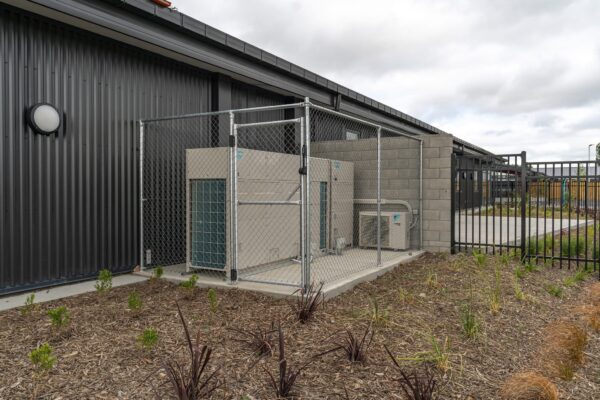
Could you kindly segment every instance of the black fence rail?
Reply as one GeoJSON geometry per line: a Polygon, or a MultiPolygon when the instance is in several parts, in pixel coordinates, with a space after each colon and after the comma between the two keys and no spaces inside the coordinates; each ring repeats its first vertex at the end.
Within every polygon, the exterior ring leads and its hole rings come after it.
{"type": "Polygon", "coordinates": [[[545,262],[568,268],[584,268],[588,270],[599,271],[600,250],[598,221],[600,217],[600,168],[597,162],[589,161],[527,162],[526,153],[489,156],[454,155],[452,161],[452,221],[451,244],[453,252],[468,251],[478,251],[492,254],[509,252],[520,256],[524,261],[545,262]]]}
{"type": "Polygon", "coordinates": [[[567,161],[563,162],[540,162],[528,163],[526,216],[528,228],[527,235],[527,257],[531,259],[557,261],[561,268],[565,262],[568,268],[573,264],[578,268],[582,266],[596,268],[599,261],[598,230],[598,206],[600,185],[598,164],[594,161],[567,161]]]}
{"type": "Polygon", "coordinates": [[[453,209],[451,216],[453,229],[451,233],[452,251],[467,251],[476,250],[492,254],[515,250],[524,251],[524,245],[520,239],[525,236],[524,226],[521,222],[526,197],[525,184],[525,153],[492,156],[454,155],[452,161],[452,172],[451,198],[453,209]]]}

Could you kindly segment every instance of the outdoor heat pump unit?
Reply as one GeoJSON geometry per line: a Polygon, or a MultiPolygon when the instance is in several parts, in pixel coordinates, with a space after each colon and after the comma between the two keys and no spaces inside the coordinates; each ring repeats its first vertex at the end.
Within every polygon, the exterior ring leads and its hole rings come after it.
{"type": "MultiPolygon", "coordinates": [[[[381,247],[386,249],[399,250],[405,250],[409,248],[409,239],[408,216],[407,212],[387,212],[381,212],[381,247]]],[[[377,248],[377,211],[363,211],[359,213],[359,246],[366,248],[377,248]]]]}
{"type": "MultiPolygon", "coordinates": [[[[237,268],[239,273],[275,266],[279,263],[294,263],[299,259],[301,251],[300,243],[301,221],[300,189],[301,175],[299,175],[300,156],[296,155],[242,148],[238,148],[236,156],[237,172],[237,268]]],[[[229,271],[231,263],[231,188],[231,170],[230,149],[226,147],[186,149],[186,226],[187,234],[186,267],[187,271],[201,269],[229,271]]],[[[341,242],[345,246],[353,246],[354,216],[354,163],[342,161],[310,157],[310,207],[311,257],[317,257],[337,253],[341,242]]]]}

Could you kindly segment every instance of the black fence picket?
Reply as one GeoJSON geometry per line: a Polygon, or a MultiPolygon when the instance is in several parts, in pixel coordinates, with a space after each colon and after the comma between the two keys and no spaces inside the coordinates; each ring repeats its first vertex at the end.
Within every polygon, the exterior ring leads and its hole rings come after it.
{"type": "Polygon", "coordinates": [[[452,161],[452,178],[451,189],[452,215],[451,252],[466,252],[479,251],[492,254],[508,253],[519,256],[524,261],[539,263],[546,262],[554,264],[561,268],[580,268],[599,272],[600,247],[598,241],[598,228],[600,193],[600,180],[597,161],[527,162],[526,152],[517,154],[489,155],[454,154],[452,161]]]}

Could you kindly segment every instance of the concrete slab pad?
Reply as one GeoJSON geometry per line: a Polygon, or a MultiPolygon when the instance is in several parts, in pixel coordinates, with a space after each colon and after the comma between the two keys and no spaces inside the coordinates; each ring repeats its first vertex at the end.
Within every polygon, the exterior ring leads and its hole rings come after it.
{"type": "MultiPolygon", "coordinates": [[[[372,280],[392,270],[398,266],[414,260],[424,254],[423,250],[397,252],[393,251],[382,251],[382,266],[377,268],[374,257],[375,250],[353,249],[345,252],[340,256],[331,255],[317,258],[313,261],[312,276],[312,282],[324,282],[323,290],[327,298],[331,298],[351,289],[359,283],[372,280]]],[[[231,284],[226,281],[224,275],[201,271],[197,272],[199,279],[197,286],[206,288],[211,287],[226,289],[232,289],[249,290],[275,297],[286,297],[294,294],[299,287],[290,283],[284,285],[279,281],[300,282],[299,275],[297,281],[292,278],[292,274],[299,273],[298,265],[289,261],[288,265],[257,272],[252,275],[247,275],[235,284],[231,284]]],[[[163,279],[176,283],[182,282],[189,279],[189,274],[185,274],[185,264],[164,267],[163,279]]],[[[151,269],[135,273],[148,278],[152,273],[151,269]]]]}
{"type": "MultiPolygon", "coordinates": [[[[35,303],[42,303],[50,301],[95,291],[95,279],[87,281],[81,282],[26,292],[19,294],[0,298],[0,311],[2,311],[18,307],[23,306],[28,295],[35,292],[35,303]]],[[[115,287],[127,285],[147,280],[147,277],[131,274],[126,274],[113,277],[112,286],[115,287]]]]}

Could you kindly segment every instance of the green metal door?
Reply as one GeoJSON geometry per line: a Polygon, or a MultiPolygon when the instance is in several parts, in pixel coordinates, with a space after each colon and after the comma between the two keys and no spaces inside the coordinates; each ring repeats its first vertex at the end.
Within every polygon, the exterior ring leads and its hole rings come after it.
{"type": "Polygon", "coordinates": [[[204,180],[194,180],[190,182],[191,198],[191,266],[219,269],[224,269],[226,258],[226,246],[225,227],[226,221],[225,206],[226,187],[224,179],[208,179],[204,180]]]}

